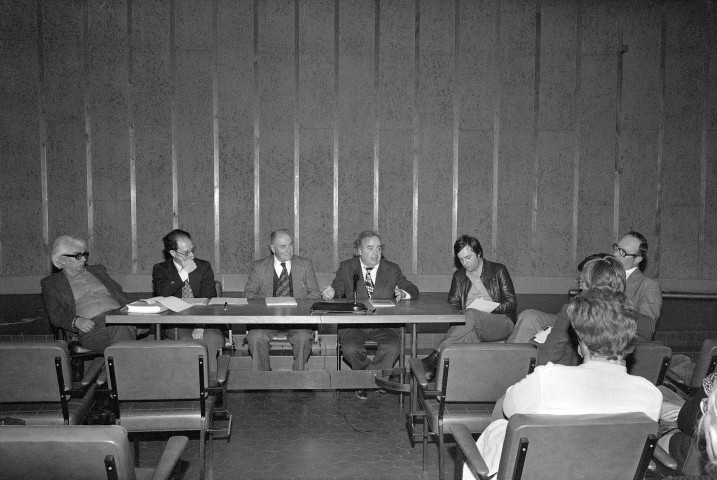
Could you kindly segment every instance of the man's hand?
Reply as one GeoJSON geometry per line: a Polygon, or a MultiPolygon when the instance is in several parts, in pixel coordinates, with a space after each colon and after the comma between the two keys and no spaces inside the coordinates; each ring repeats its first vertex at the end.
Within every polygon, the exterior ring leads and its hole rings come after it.
{"type": "Polygon", "coordinates": [[[92,320],[82,317],[78,316],[75,320],[75,327],[79,329],[83,333],[87,333],[93,330],[95,326],[94,322],[92,320]]]}
{"type": "Polygon", "coordinates": [[[407,298],[408,296],[407,292],[401,289],[397,286],[396,286],[394,290],[396,301],[400,301],[407,298]]]}
{"type": "Polygon", "coordinates": [[[189,274],[196,270],[197,267],[195,262],[193,258],[191,259],[187,259],[182,262],[182,266],[184,270],[187,274],[189,274]]]}
{"type": "Polygon", "coordinates": [[[192,330],[192,338],[195,339],[202,339],[203,337],[204,332],[204,328],[196,328],[192,330]]]}
{"type": "Polygon", "coordinates": [[[331,286],[327,286],[322,290],[321,295],[322,299],[327,300],[333,299],[335,294],[335,291],[331,286]]]}

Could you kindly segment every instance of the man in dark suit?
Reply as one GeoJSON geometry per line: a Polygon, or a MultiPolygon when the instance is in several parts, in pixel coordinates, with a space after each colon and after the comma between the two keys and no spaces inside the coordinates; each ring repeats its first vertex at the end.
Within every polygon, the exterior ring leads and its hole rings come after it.
{"type": "MultiPolygon", "coordinates": [[[[270,247],[272,254],[255,262],[250,272],[245,288],[245,297],[250,298],[287,296],[298,298],[319,298],[320,292],[312,261],[293,254],[293,239],[289,231],[281,229],[270,234],[270,247]]],[[[293,351],[293,370],[303,371],[311,352],[312,330],[293,328],[289,325],[272,325],[272,328],[251,328],[247,335],[248,346],[253,359],[253,371],[270,371],[270,341],[280,331],[285,332],[293,351]]]]}
{"type": "MultiPolygon", "coordinates": [[[[330,287],[326,287],[322,293],[324,299],[348,297],[353,295],[353,277],[358,274],[357,291],[357,298],[366,299],[416,299],[419,295],[419,289],[404,276],[398,265],[382,258],[383,247],[380,236],[372,231],[363,231],[354,243],[356,257],[342,262],[330,287]]],[[[344,358],[353,370],[382,370],[391,369],[400,355],[400,336],[398,328],[374,328],[372,324],[361,327],[340,329],[339,334],[344,358]],[[364,345],[368,339],[378,342],[378,350],[372,361],[367,358],[367,352],[364,345]]],[[[367,399],[366,390],[359,390],[356,394],[359,399],[367,399]]]]}
{"type": "MultiPolygon", "coordinates": [[[[170,296],[181,298],[211,298],[217,296],[213,271],[210,262],[195,258],[194,254],[195,250],[190,233],[176,228],[163,238],[166,261],[153,265],[152,279],[154,294],[165,297],[170,296]]],[[[209,354],[208,369],[214,373],[217,368],[216,355],[224,344],[224,336],[219,328],[176,328],[177,339],[201,339],[206,342],[209,354]]],[[[163,334],[164,338],[173,338],[175,331],[166,329],[163,334]]]]}
{"type": "Polygon", "coordinates": [[[105,317],[107,313],[125,306],[129,299],[120,285],[109,277],[103,265],[86,265],[89,254],[86,243],[81,239],[68,236],[60,236],[54,242],[51,255],[53,264],[59,271],[41,280],[43,300],[51,323],[55,326],[64,330],[79,333],[79,344],[93,351],[102,353],[106,347],[116,341],[136,340],[136,330],[134,326],[120,325],[105,326],[105,317]]]}

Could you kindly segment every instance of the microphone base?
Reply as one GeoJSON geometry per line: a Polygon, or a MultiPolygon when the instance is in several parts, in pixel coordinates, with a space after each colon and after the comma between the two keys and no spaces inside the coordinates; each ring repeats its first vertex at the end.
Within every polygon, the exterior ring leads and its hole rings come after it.
{"type": "Polygon", "coordinates": [[[358,312],[363,311],[367,311],[367,307],[362,303],[355,303],[351,304],[351,311],[358,312]]]}

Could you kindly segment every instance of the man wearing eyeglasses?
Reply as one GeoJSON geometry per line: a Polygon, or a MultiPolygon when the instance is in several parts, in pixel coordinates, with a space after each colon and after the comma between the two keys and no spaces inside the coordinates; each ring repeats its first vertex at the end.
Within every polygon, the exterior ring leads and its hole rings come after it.
{"type": "Polygon", "coordinates": [[[643,273],[647,263],[648,244],[646,239],[640,232],[630,231],[623,236],[618,242],[613,244],[613,253],[624,267],[627,279],[624,293],[639,313],[646,315],[656,322],[659,317],[662,302],[661,289],[658,281],[647,276],[643,273]]]}
{"type": "Polygon", "coordinates": [[[93,351],[102,353],[107,346],[117,341],[136,339],[136,327],[124,325],[105,326],[105,317],[107,313],[125,306],[130,300],[120,285],[109,277],[103,265],[87,265],[89,254],[85,240],[65,235],[57,238],[53,245],[51,255],[52,263],[59,271],[41,280],[43,298],[50,321],[54,326],[69,332],[77,333],[81,345],[93,351]]]}
{"type": "MultiPolygon", "coordinates": [[[[217,296],[214,276],[211,264],[207,261],[196,258],[194,254],[196,250],[189,233],[183,230],[175,229],[163,237],[164,251],[166,261],[153,265],[152,279],[154,294],[165,297],[170,296],[181,298],[212,298],[217,296]]],[[[217,367],[216,353],[224,346],[224,336],[219,328],[198,328],[177,328],[173,330],[165,330],[163,334],[164,338],[174,338],[175,334],[177,339],[201,339],[206,342],[209,354],[208,367],[209,371],[216,371],[217,367]]]]}

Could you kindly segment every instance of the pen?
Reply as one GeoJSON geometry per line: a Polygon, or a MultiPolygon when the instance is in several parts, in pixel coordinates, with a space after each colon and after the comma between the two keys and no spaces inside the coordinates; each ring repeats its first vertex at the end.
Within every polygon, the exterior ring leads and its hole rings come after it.
{"type": "Polygon", "coordinates": [[[224,304],[224,309],[226,312],[228,304],[226,301],[224,304]]]}

